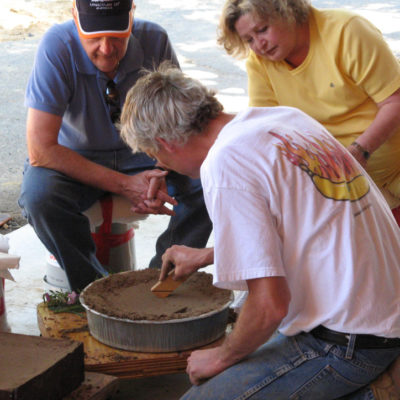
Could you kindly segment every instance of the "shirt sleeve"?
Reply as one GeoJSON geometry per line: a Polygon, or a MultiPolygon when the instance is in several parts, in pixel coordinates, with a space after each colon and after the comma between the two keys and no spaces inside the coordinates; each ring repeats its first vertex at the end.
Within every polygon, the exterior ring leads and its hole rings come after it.
{"type": "Polygon", "coordinates": [[[282,243],[276,227],[276,221],[269,208],[265,197],[253,191],[215,187],[208,194],[210,216],[213,222],[215,249],[215,261],[216,271],[213,283],[218,287],[237,290],[247,290],[246,280],[275,276],[285,276],[282,259],[282,243]]]}
{"type": "Polygon", "coordinates": [[[54,31],[50,30],[43,38],[38,47],[34,62],[33,68],[29,78],[25,96],[25,104],[26,106],[60,116],[63,116],[68,104],[68,100],[71,96],[72,90],[68,82],[72,83],[73,77],[68,72],[67,64],[63,60],[68,59],[68,51],[63,42],[54,31]]]}
{"type": "Polygon", "coordinates": [[[178,59],[170,41],[168,36],[166,36],[166,40],[165,42],[163,56],[163,60],[169,60],[175,65],[178,67],[180,67],[178,59]]]}
{"type": "Polygon", "coordinates": [[[134,35],[141,44],[145,57],[145,67],[151,69],[158,65],[164,61],[170,61],[175,65],[179,67],[179,62],[170,40],[168,34],[164,28],[157,24],[152,22],[140,20],[136,20],[137,27],[135,28],[134,35]]]}
{"type": "Polygon", "coordinates": [[[359,86],[377,103],[383,101],[397,90],[400,86],[400,64],[389,47],[379,30],[367,20],[358,16],[354,16],[345,26],[342,33],[339,52],[341,53],[342,67],[347,73],[350,78],[359,86]]]}

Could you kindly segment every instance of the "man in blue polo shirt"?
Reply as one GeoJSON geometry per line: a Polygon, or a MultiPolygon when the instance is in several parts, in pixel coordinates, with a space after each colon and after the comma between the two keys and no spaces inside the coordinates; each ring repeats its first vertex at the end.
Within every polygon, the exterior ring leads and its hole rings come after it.
{"type": "MultiPolygon", "coordinates": [[[[66,272],[72,290],[79,290],[98,277],[107,273],[95,256],[95,246],[90,234],[89,221],[81,213],[106,193],[116,193],[129,199],[136,210],[143,212],[156,212],[143,198],[148,189],[149,178],[163,174],[154,169],[155,162],[143,153],[133,154],[120,138],[118,120],[127,92],[140,76],[143,68],[154,68],[166,59],[179,64],[166,32],[158,24],[133,18],[135,6],[132,0],[75,0],[73,6],[73,20],[52,27],[44,36],[39,46],[26,92],[27,118],[27,139],[29,159],[26,164],[19,203],[38,236],[66,272]]],[[[168,192],[178,201],[167,229],[157,240],[156,253],[150,264],[151,268],[161,266],[161,254],[174,243],[204,248],[212,228],[204,203],[200,181],[172,173],[167,176],[168,192]]],[[[166,198],[159,194],[161,201],[166,198]]]]}

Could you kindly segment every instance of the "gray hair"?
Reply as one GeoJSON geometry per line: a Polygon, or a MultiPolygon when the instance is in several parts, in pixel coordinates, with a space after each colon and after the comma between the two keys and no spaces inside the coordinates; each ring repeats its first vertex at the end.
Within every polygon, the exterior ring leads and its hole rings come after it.
{"type": "Polygon", "coordinates": [[[220,19],[217,42],[224,47],[228,54],[239,58],[244,57],[248,54],[249,49],[248,44],[242,40],[236,31],[235,25],[239,18],[244,15],[250,13],[257,15],[259,18],[264,19],[270,22],[275,21],[280,19],[285,21],[289,24],[295,23],[300,25],[308,21],[308,19],[311,7],[310,0],[226,0],[220,19]]]}
{"type": "Polygon", "coordinates": [[[184,144],[190,136],[195,135],[203,131],[211,120],[217,117],[223,110],[221,103],[216,99],[214,91],[208,89],[198,81],[185,75],[175,66],[168,62],[164,62],[153,72],[147,71],[128,92],[123,108],[121,118],[121,135],[124,141],[135,151],[141,151],[152,153],[159,151],[159,145],[156,139],[161,138],[169,142],[184,144]]]}

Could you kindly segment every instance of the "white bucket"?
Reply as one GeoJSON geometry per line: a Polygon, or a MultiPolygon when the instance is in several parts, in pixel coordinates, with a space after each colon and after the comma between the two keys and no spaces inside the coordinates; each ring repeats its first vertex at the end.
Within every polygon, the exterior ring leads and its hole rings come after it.
{"type": "MultiPolygon", "coordinates": [[[[113,273],[124,272],[124,271],[135,270],[137,265],[136,258],[135,243],[134,232],[132,238],[124,242],[117,246],[108,248],[109,257],[108,262],[102,264],[107,270],[113,273]]],[[[131,228],[129,224],[116,223],[112,223],[111,228],[111,235],[118,235],[122,236],[126,235],[131,228]]],[[[108,243],[107,242],[103,244],[108,247],[108,243]]]]}
{"type": "Polygon", "coordinates": [[[46,273],[44,277],[44,281],[47,285],[50,290],[68,291],[69,293],[70,289],[68,280],[65,272],[60,266],[55,257],[51,253],[46,250],[46,273]]]}

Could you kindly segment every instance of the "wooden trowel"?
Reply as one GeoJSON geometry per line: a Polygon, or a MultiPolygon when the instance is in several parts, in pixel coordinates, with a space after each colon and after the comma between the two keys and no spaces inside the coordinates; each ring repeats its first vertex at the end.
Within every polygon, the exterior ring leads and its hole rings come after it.
{"type": "Polygon", "coordinates": [[[171,270],[163,281],[158,281],[151,289],[151,290],[157,297],[162,298],[168,297],[170,294],[184,282],[186,281],[187,277],[177,280],[173,280],[174,270],[171,270]]]}

